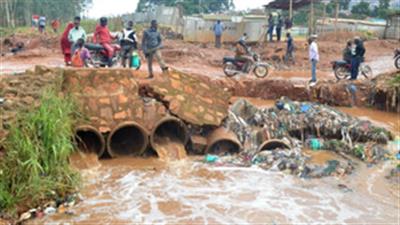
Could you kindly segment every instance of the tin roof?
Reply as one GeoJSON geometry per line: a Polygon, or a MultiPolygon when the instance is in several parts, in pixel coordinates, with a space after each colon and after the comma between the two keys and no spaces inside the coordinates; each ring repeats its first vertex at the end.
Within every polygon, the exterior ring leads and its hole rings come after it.
{"type": "MultiPolygon", "coordinates": [[[[264,5],[264,7],[269,8],[279,9],[288,10],[290,6],[290,0],[275,0],[266,5],[264,5]]],[[[311,3],[311,0],[293,0],[293,9],[301,8],[302,7],[307,5],[311,3]]],[[[314,0],[314,4],[315,3],[321,0],[314,0]]]]}

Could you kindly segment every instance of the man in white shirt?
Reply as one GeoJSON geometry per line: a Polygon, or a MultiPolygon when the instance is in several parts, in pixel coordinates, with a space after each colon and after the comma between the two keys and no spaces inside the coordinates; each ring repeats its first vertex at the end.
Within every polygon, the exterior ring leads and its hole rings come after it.
{"type": "Polygon", "coordinates": [[[317,35],[312,35],[309,39],[309,57],[311,62],[311,66],[312,78],[310,81],[311,84],[311,82],[315,82],[317,81],[316,74],[317,64],[319,60],[319,56],[318,47],[317,42],[316,44],[317,35]]]}

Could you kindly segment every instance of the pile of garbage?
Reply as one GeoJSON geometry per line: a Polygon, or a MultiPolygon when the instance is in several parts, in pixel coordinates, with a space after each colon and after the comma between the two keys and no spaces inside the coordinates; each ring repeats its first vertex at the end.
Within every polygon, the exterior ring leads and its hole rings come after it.
{"type": "Polygon", "coordinates": [[[287,98],[280,98],[272,108],[259,108],[244,99],[240,99],[231,106],[228,116],[224,122],[224,126],[237,134],[238,138],[246,149],[237,156],[224,156],[216,162],[226,165],[239,165],[246,166],[257,165],[264,169],[285,171],[291,174],[303,177],[317,177],[349,174],[354,168],[355,162],[351,157],[356,157],[368,163],[375,163],[388,157],[388,152],[384,147],[392,138],[392,134],[385,129],[374,126],[370,121],[361,120],[339,111],[331,107],[317,103],[292,101],[287,98]],[[311,157],[304,153],[304,148],[315,152],[322,151],[328,151],[336,153],[339,158],[332,160],[327,160],[324,165],[317,165],[309,161],[311,157]],[[290,148],[260,149],[262,141],[272,139],[283,140],[290,148]]]}

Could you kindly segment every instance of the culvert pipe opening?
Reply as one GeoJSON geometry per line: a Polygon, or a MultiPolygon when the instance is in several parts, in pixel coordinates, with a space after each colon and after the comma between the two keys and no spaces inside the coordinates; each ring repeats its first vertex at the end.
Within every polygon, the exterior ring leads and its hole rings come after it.
{"type": "Polygon", "coordinates": [[[264,151],[271,151],[277,149],[290,149],[290,145],[285,142],[281,140],[275,139],[271,139],[266,141],[261,144],[258,150],[259,152],[264,151]]]}
{"type": "Polygon", "coordinates": [[[186,157],[186,153],[185,146],[188,141],[188,133],[186,125],[179,119],[174,117],[165,117],[158,122],[155,126],[151,134],[150,139],[151,145],[156,152],[159,158],[163,159],[167,158],[172,159],[181,159],[186,157]]]}
{"type": "Polygon", "coordinates": [[[242,148],[242,146],[236,135],[231,131],[223,127],[222,127],[213,131],[208,137],[206,153],[208,154],[223,155],[231,154],[235,154],[240,152],[242,148]]]}
{"type": "Polygon", "coordinates": [[[107,150],[111,157],[126,156],[140,156],[147,149],[148,145],[148,133],[145,128],[135,122],[130,121],[128,122],[124,122],[120,124],[115,128],[111,132],[107,140],[107,150]]]}
{"type": "Polygon", "coordinates": [[[105,149],[105,141],[101,133],[95,128],[91,126],[87,125],[82,125],[84,126],[80,126],[75,129],[75,142],[76,140],[78,150],[85,153],[96,153],[100,158],[103,154],[105,149]]]}

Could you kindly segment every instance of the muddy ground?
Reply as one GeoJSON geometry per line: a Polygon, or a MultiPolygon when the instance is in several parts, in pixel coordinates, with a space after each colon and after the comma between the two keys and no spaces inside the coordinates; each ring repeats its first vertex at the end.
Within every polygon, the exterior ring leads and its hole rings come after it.
{"type": "MultiPolygon", "coordinates": [[[[18,72],[22,72],[27,69],[31,68],[35,65],[44,65],[54,67],[60,67],[64,66],[63,57],[60,50],[59,39],[57,36],[26,36],[17,35],[1,39],[1,63],[0,74],[8,74],[18,72]],[[15,55],[11,54],[8,50],[13,46],[4,44],[8,41],[15,45],[18,41],[25,43],[25,50],[15,55]]],[[[180,40],[165,40],[162,53],[166,62],[172,67],[186,72],[204,75],[212,77],[223,77],[222,66],[222,58],[225,56],[233,56],[233,44],[225,43],[222,49],[218,49],[214,48],[212,43],[205,44],[187,43],[180,40]]],[[[304,40],[295,40],[296,51],[295,52],[296,64],[289,67],[282,62],[282,58],[285,53],[286,44],[284,42],[262,43],[252,45],[253,50],[261,55],[262,59],[272,64],[274,68],[269,76],[271,78],[281,78],[297,80],[309,80],[308,46],[304,40]]],[[[369,40],[364,43],[367,50],[366,59],[371,66],[375,75],[380,73],[387,72],[394,70],[392,57],[393,51],[399,45],[398,41],[392,40],[369,40]]],[[[342,50],[346,44],[343,38],[338,41],[334,41],[330,38],[322,36],[319,44],[321,60],[318,66],[319,71],[318,76],[321,79],[334,79],[331,68],[330,62],[342,58],[342,50]]],[[[147,70],[145,63],[140,70],[147,70]]],[[[254,79],[254,76],[249,76],[248,79],[254,79]]],[[[156,71],[160,71],[158,67],[156,71]]]]}

